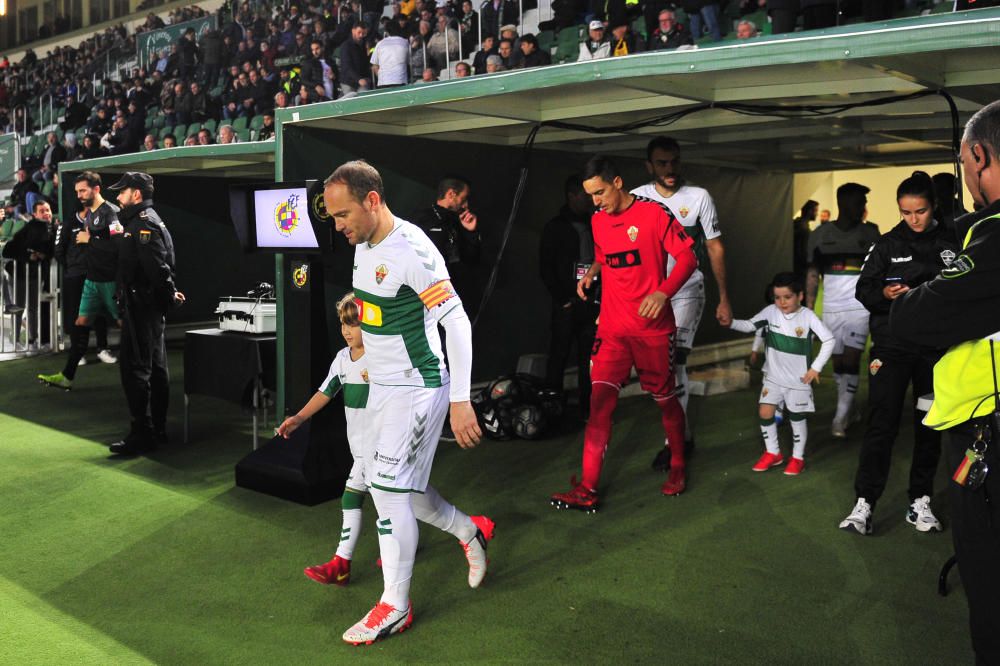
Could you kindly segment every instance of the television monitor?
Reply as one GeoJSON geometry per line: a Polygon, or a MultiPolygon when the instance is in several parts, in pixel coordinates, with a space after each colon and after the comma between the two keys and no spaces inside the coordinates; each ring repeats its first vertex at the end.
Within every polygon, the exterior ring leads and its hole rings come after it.
{"type": "Polygon", "coordinates": [[[291,252],[314,251],[319,249],[308,211],[307,183],[281,183],[253,187],[250,192],[250,210],[253,224],[254,248],[260,251],[291,252]]]}

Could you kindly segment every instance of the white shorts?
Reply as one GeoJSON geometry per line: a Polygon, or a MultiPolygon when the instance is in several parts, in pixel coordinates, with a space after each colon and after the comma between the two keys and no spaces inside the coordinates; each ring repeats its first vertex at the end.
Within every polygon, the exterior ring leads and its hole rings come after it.
{"type": "Polygon", "coordinates": [[[359,492],[366,492],[370,482],[368,478],[367,469],[369,462],[369,455],[356,455],[352,446],[352,454],[354,457],[354,461],[346,482],[346,487],[359,492]]]}
{"type": "Polygon", "coordinates": [[[811,413],[815,412],[812,389],[810,385],[805,385],[801,388],[787,388],[764,379],[759,401],[760,404],[783,405],[786,412],[797,413],[811,413]]]}
{"type": "Polygon", "coordinates": [[[372,383],[370,389],[366,411],[370,412],[374,440],[367,465],[368,483],[372,488],[397,492],[424,492],[428,484],[434,457],[450,402],[448,386],[433,388],[379,385],[372,383]]]}
{"type": "Polygon", "coordinates": [[[691,291],[692,297],[683,296],[672,299],[671,304],[677,329],[675,341],[676,348],[687,350],[693,349],[695,336],[702,317],[705,305],[704,287],[697,291],[691,291]]]}
{"type": "Polygon", "coordinates": [[[822,319],[823,323],[829,328],[835,339],[833,354],[842,354],[845,347],[861,350],[865,348],[869,332],[869,314],[867,310],[850,310],[841,312],[824,312],[822,319]]]}

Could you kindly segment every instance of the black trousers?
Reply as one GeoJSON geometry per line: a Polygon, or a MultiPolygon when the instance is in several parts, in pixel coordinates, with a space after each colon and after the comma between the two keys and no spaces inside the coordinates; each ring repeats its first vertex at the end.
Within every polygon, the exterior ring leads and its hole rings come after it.
{"type": "Polygon", "coordinates": [[[590,372],[590,355],[596,333],[596,313],[593,307],[581,301],[574,301],[569,308],[554,306],[551,312],[551,335],[547,368],[547,384],[552,388],[562,391],[565,370],[571,351],[575,351],[578,370],[578,381],[580,405],[585,412],[589,410],[591,389],[590,372]]]}
{"type": "Polygon", "coordinates": [[[881,362],[881,366],[869,380],[869,417],[867,429],[861,446],[855,482],[856,496],[864,498],[873,505],[883,493],[889,474],[892,450],[903,416],[903,406],[908,386],[913,383],[913,410],[914,446],[910,471],[908,492],[911,500],[926,495],[933,496],[933,482],[941,453],[941,436],[939,432],[929,429],[921,423],[924,413],[916,410],[916,402],[919,397],[933,391],[933,365],[937,358],[906,349],[875,345],[870,352],[871,363],[881,362]]]}
{"type": "MultiPolygon", "coordinates": [[[[977,664],[1000,665],[1000,509],[1000,434],[994,434],[984,456],[991,470],[982,486],[973,492],[952,481],[948,481],[952,534],[959,571],[969,607],[971,637],[977,664]]],[[[975,439],[973,423],[968,422],[949,431],[949,440],[945,448],[946,465],[950,476],[959,465],[967,450],[975,439]]]]}
{"type": "MultiPolygon", "coordinates": [[[[776,34],[789,33],[794,31],[796,26],[798,15],[798,11],[794,10],[769,10],[772,26],[772,34],[776,34]]],[[[758,26],[759,31],[764,26],[758,26]]]]}
{"type": "MultiPolygon", "coordinates": [[[[63,310],[62,314],[64,330],[69,331],[71,344],[67,361],[62,374],[68,379],[73,380],[80,360],[85,355],[88,345],[91,326],[78,326],[74,323],[78,315],[85,276],[64,276],[63,281],[63,310]]],[[[98,349],[108,349],[108,340],[107,336],[108,324],[104,316],[99,316],[92,322],[96,335],[98,349]]]]}
{"type": "Polygon", "coordinates": [[[163,313],[148,307],[130,303],[123,315],[122,338],[119,358],[121,379],[131,418],[132,435],[140,438],[148,436],[152,429],[164,431],[169,400],[169,377],[165,347],[165,318],[163,313]]]}
{"type": "Polygon", "coordinates": [[[833,4],[826,4],[802,8],[803,26],[805,30],[819,29],[836,26],[837,22],[837,7],[833,4]]]}

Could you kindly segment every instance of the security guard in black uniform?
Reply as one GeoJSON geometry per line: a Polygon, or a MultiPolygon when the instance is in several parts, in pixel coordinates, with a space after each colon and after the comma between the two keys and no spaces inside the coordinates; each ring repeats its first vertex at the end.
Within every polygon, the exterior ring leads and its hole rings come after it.
{"type": "Polygon", "coordinates": [[[153,178],[143,172],[126,172],[120,180],[108,189],[116,193],[120,209],[118,216],[125,228],[120,249],[118,278],[119,300],[123,323],[120,358],[121,377],[131,417],[131,429],[124,439],[109,446],[112,453],[126,455],[140,453],[164,442],[169,390],[169,379],[164,339],[165,317],[168,310],[184,302],[184,295],[176,289],[174,281],[175,254],[171,235],[153,208],[153,178]]]}
{"type": "Polygon", "coordinates": [[[955,220],[956,233],[961,242],[961,252],[939,276],[894,300],[890,315],[890,334],[911,343],[949,349],[934,368],[934,402],[924,422],[935,430],[947,430],[949,435],[945,448],[953,538],[958,566],[969,607],[972,643],[978,664],[1000,664],[1000,400],[997,371],[1000,366],[1000,102],[994,102],[977,112],[967,123],[960,151],[965,181],[979,210],[955,220]]]}
{"type": "MultiPolygon", "coordinates": [[[[912,381],[914,401],[933,390],[933,367],[944,351],[908,344],[889,334],[889,313],[892,302],[908,291],[933,278],[953,262],[959,249],[951,229],[935,218],[935,189],[931,176],[918,170],[898,186],[897,199],[902,221],[873,244],[863,265],[856,287],[855,297],[870,313],[870,329],[873,342],[869,368],[869,421],[861,448],[855,482],[856,507],[840,525],[842,529],[865,535],[871,533],[871,515],[885,488],[889,473],[892,450],[900,426],[907,389],[912,381]]],[[[910,506],[905,519],[920,532],[941,531],[941,525],[930,508],[934,479],[941,453],[941,434],[921,424],[923,413],[914,407],[914,446],[908,488],[910,506]]]]}

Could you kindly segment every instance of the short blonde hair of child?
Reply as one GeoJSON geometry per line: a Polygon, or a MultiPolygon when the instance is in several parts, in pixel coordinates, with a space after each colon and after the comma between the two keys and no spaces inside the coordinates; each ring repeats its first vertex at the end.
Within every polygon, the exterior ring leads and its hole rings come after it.
{"type": "Polygon", "coordinates": [[[337,302],[337,310],[339,318],[342,324],[349,326],[360,326],[359,310],[354,292],[349,292],[337,302]]]}

